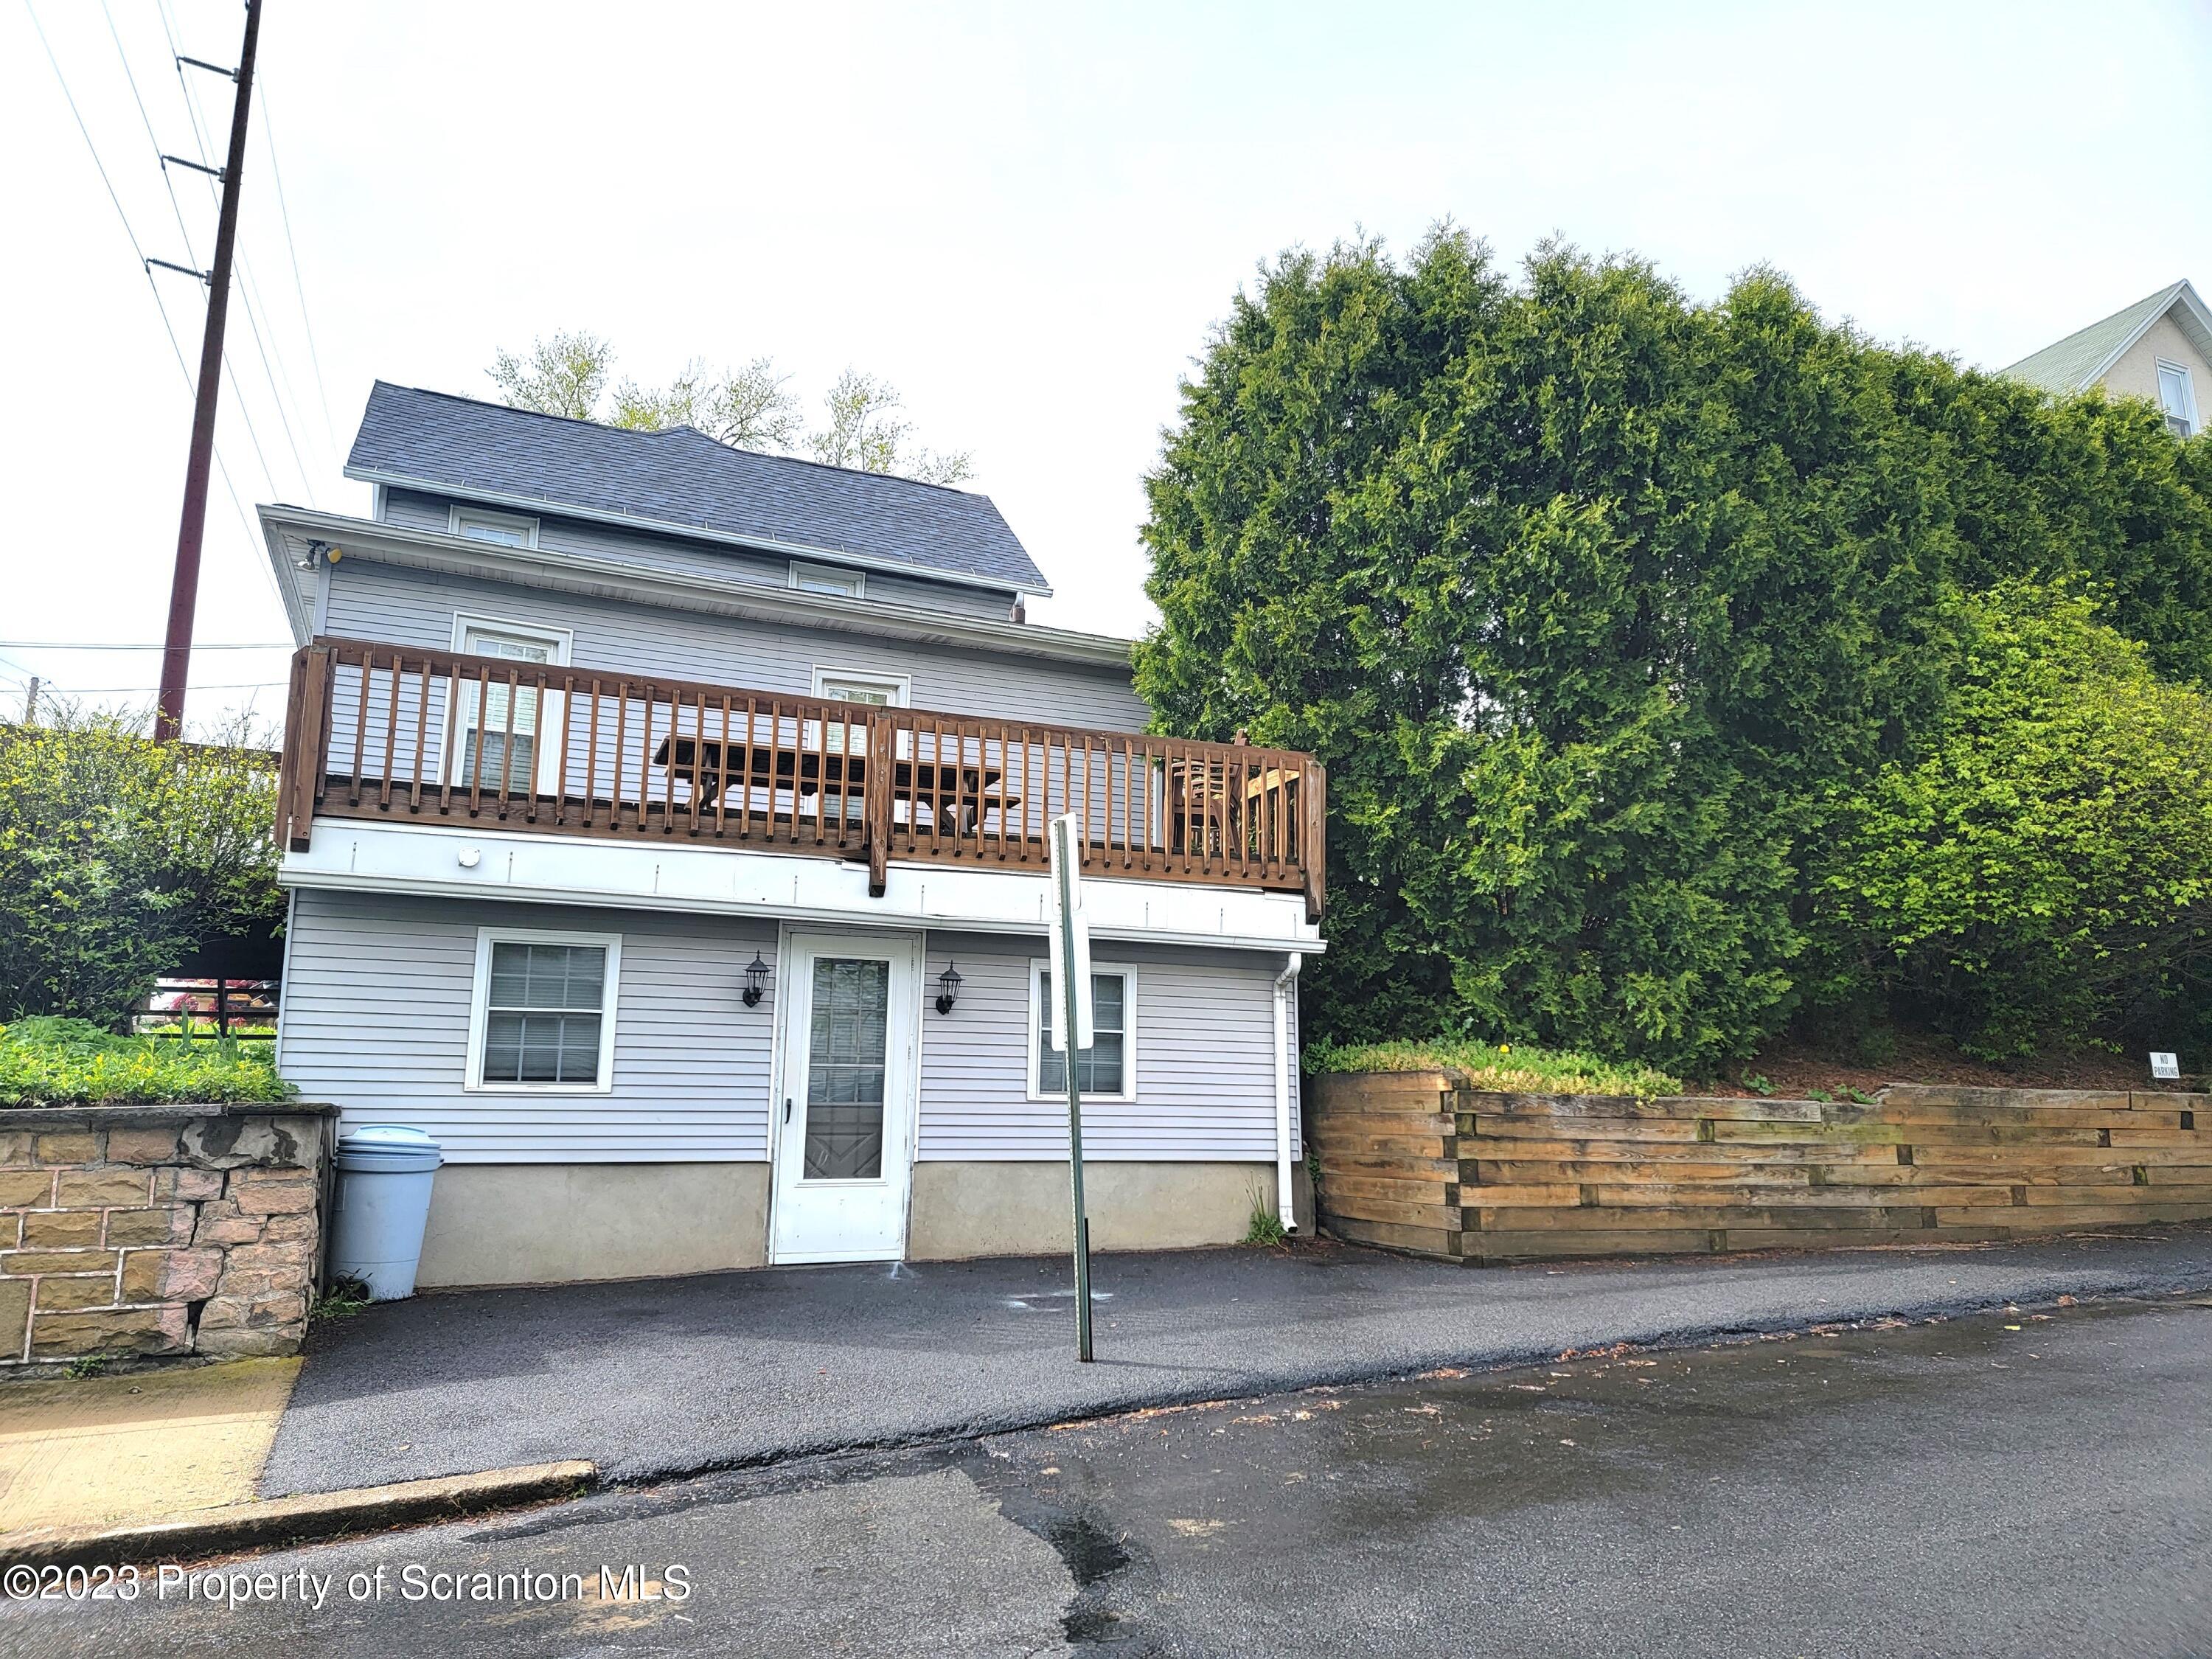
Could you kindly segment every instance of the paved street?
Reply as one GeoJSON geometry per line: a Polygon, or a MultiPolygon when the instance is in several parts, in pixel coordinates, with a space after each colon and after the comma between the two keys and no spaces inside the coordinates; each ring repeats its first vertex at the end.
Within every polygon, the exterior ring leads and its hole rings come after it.
{"type": "Polygon", "coordinates": [[[221,1608],[153,1598],[91,1608],[32,1602],[0,1607],[0,1649],[9,1654],[322,1654],[1127,1655],[2191,1655],[2212,1648],[2212,1297],[2166,1297],[1764,1338],[1685,1352],[1619,1352],[1520,1369],[1300,1392],[677,1483],[482,1523],[449,1526],[231,1564],[228,1571],[328,1576],[331,1603],[221,1608]],[[407,1572],[597,1575],[635,1564],[662,1600],[532,1599],[512,1577],[493,1601],[404,1598],[407,1572]],[[366,1589],[385,1570],[385,1601],[349,1601],[349,1577],[366,1589]]]}
{"type": "Polygon", "coordinates": [[[267,1497],[574,1457],[594,1460],[611,1480],[635,1480],[846,1449],[1006,1431],[1115,1409],[1371,1379],[1450,1363],[1510,1363],[1620,1341],[1683,1343],[1731,1333],[1790,1328],[1813,1319],[1965,1312],[2010,1300],[2212,1287],[2212,1231],[2177,1227],[2153,1236],[2087,1237],[2012,1247],[1898,1249],[1477,1270],[1316,1242],[1286,1252],[1241,1249],[1101,1256],[1097,1266],[1098,1364],[1074,1362],[1066,1261],[1047,1260],[775,1270],[673,1280],[436,1295],[378,1308],[317,1332],[262,1482],[267,1497]]]}

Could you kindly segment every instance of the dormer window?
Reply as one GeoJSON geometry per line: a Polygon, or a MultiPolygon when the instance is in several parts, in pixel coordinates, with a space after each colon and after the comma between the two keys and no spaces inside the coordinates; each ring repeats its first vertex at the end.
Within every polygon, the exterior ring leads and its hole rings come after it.
{"type": "Polygon", "coordinates": [[[2197,431],[2197,413],[2191,374],[2186,367],[2160,361],[2157,366],[2160,402],[2169,429],[2176,435],[2186,439],[2197,431]]]}
{"type": "Polygon", "coordinates": [[[538,520],[456,506],[451,509],[450,533],[461,538],[515,548],[535,548],[538,544],[538,520]]]}
{"type": "Polygon", "coordinates": [[[865,597],[865,578],[861,572],[793,561],[789,568],[788,586],[792,590],[855,599],[865,597]]]}

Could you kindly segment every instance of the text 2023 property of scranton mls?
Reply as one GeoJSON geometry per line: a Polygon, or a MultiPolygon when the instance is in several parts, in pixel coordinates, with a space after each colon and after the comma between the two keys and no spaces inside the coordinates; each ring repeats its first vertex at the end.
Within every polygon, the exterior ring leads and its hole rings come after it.
{"type": "Polygon", "coordinates": [[[1297,969],[1322,944],[1323,774],[1304,754],[1148,735],[1126,641],[1027,623],[1023,602],[1049,586],[986,496],[724,447],[690,429],[636,433],[379,383],[346,469],[374,489],[369,520],[265,506],[259,515],[296,636],[279,816],[290,906],[280,1054],[284,1075],[347,1121],[418,1125],[446,1148],[421,1268],[426,1285],[614,1278],[787,1262],[945,1258],[1059,1249],[1068,1228],[1064,1060],[1043,1042],[1048,817],[1079,814],[1095,946],[1097,1043],[1079,1056],[1094,1237],[1103,1248],[1218,1243],[1243,1237],[1255,1208],[1307,1217],[1297,1124],[1297,969]]]}

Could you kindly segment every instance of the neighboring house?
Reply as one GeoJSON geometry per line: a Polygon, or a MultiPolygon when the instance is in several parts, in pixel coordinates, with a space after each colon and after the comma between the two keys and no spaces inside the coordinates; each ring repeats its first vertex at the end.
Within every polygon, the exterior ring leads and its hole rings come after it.
{"type": "Polygon", "coordinates": [[[986,496],[726,447],[691,430],[636,433],[378,383],[345,470],[374,489],[371,520],[270,506],[258,514],[297,637],[279,823],[290,906],[278,1060],[306,1096],[339,1103],[346,1121],[416,1124],[444,1146],[421,1276],[426,1285],[624,1277],[786,1262],[945,1258],[1066,1249],[1070,1232],[1064,1061],[1044,1043],[1047,816],[1075,811],[1085,824],[1098,1039],[1079,1059],[1093,1236],[1102,1249],[1219,1243],[1243,1237],[1255,1209],[1310,1218],[1297,1128],[1297,971],[1321,945],[1323,774],[1308,756],[1142,735],[1150,712],[1132,687],[1128,642],[1019,620],[1047,581],[986,496]]]}
{"type": "Polygon", "coordinates": [[[2183,279],[2001,371],[2057,396],[2073,395],[2101,386],[2110,396],[2146,398],[2160,408],[2170,430],[2185,438],[2200,431],[2212,393],[2212,315],[2188,281],[2183,279]]]}

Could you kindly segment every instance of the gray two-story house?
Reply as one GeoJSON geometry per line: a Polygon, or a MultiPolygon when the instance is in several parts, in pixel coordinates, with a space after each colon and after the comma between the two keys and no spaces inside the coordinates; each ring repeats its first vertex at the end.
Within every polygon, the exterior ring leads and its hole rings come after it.
{"type": "Polygon", "coordinates": [[[640,1276],[788,1262],[944,1258],[1065,1249],[1069,1230],[1065,1058],[1045,1039],[1048,818],[1078,816],[1094,957],[1097,1042],[1079,1054],[1093,1239],[1101,1249],[1194,1245],[1243,1237],[1256,1206],[1295,1224],[1305,1212],[1297,1115],[1297,971],[1321,944],[1323,775],[1304,754],[1150,735],[1125,641],[1024,621],[1047,580],[986,496],[724,447],[689,428],[640,434],[379,383],[345,470],[374,490],[368,519],[269,506],[259,516],[296,635],[278,823],[289,902],[278,1063],[307,1096],[338,1103],[347,1121],[418,1125],[444,1146],[420,1280],[428,1286],[640,1276]]]}

